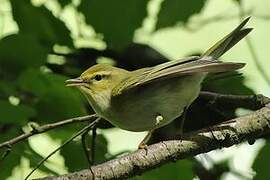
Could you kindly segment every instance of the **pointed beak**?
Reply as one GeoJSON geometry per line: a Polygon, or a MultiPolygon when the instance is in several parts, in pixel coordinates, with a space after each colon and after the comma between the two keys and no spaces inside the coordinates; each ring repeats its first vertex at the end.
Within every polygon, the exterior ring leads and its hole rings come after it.
{"type": "Polygon", "coordinates": [[[81,80],[80,76],[79,78],[71,79],[66,80],[65,83],[66,86],[82,86],[84,82],[82,78],[81,80]]]}

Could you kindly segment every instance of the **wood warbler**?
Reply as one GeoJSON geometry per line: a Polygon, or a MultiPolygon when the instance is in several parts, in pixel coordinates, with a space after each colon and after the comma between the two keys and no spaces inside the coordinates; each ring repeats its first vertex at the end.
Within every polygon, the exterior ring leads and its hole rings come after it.
{"type": "Polygon", "coordinates": [[[226,36],[208,50],[201,56],[190,57],[174,61],[171,61],[154,66],[140,69],[134,71],[130,71],[104,64],[98,64],[91,67],[81,74],[81,76],[75,79],[70,79],[66,81],[66,86],[74,86],[78,87],[88,100],[97,115],[107,120],[114,125],[122,129],[133,131],[152,131],[157,128],[161,127],[171,122],[182,114],[184,110],[198,97],[202,81],[208,73],[215,73],[235,70],[243,67],[245,63],[222,62],[217,59],[230,49],[250,32],[252,28],[243,28],[250,18],[246,18],[242,23],[226,36]]]}

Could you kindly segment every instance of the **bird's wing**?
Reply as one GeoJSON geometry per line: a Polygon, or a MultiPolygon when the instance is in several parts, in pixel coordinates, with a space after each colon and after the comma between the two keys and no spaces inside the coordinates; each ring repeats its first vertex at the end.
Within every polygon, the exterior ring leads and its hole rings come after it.
{"type": "Polygon", "coordinates": [[[216,60],[236,44],[250,32],[253,28],[244,28],[244,27],[250,18],[246,18],[246,19],[230,33],[218,42],[208,50],[200,57],[193,57],[176,61],[172,61],[148,68],[144,68],[133,72],[134,74],[122,82],[114,92],[116,94],[120,94],[125,91],[127,91],[136,87],[162,79],[170,78],[175,77],[180,77],[186,75],[197,73],[216,72],[222,72],[235,70],[241,68],[245,64],[241,63],[221,62],[216,60]]]}
{"type": "Polygon", "coordinates": [[[122,81],[118,88],[114,90],[114,94],[121,94],[126,91],[156,81],[161,80],[165,80],[169,78],[178,77],[195,74],[196,73],[213,73],[230,71],[235,70],[241,68],[246,64],[242,63],[224,62],[214,60],[208,57],[194,57],[186,60],[185,61],[181,60],[173,61],[161,64],[153,67],[140,69],[141,70],[132,71],[133,75],[122,81]]]}

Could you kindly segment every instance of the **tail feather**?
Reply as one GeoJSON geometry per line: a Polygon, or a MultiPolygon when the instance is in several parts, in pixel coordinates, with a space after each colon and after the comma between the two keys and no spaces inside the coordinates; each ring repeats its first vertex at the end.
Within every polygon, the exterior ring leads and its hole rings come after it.
{"type": "Polygon", "coordinates": [[[209,49],[202,55],[203,57],[208,56],[212,57],[213,59],[217,59],[220,57],[230,49],[242,39],[250,32],[251,32],[252,28],[243,28],[246,24],[249,21],[250,17],[248,17],[237,27],[230,33],[222,39],[219,41],[209,49]]]}

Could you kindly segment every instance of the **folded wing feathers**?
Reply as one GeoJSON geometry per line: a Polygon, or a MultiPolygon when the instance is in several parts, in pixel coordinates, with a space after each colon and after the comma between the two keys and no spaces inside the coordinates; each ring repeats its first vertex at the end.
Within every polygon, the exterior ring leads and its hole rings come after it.
{"type": "Polygon", "coordinates": [[[121,88],[117,89],[117,93],[122,93],[122,90],[127,90],[131,88],[138,87],[136,86],[146,84],[148,83],[161,78],[164,79],[174,77],[178,77],[195,73],[213,73],[230,71],[242,68],[246,64],[242,63],[223,62],[216,60],[227,51],[248,34],[253,28],[243,28],[246,24],[250,18],[246,18],[243,22],[230,33],[213,46],[208,50],[201,56],[196,56],[175,61],[171,61],[152,67],[141,69],[134,72],[135,76],[132,76],[125,81],[122,82],[121,88]]]}
{"type": "Polygon", "coordinates": [[[153,69],[149,69],[145,75],[142,75],[145,77],[138,78],[141,80],[136,83],[136,84],[140,84],[152,81],[161,78],[169,78],[173,77],[182,76],[195,73],[204,73],[202,72],[208,73],[206,72],[212,73],[230,71],[235,70],[241,68],[246,64],[242,63],[222,62],[217,60],[205,59],[208,57],[205,57],[198,60],[194,61],[187,62],[183,64],[179,64],[175,63],[173,65],[169,64],[168,66],[164,66],[161,68],[157,66],[152,68],[153,69]]]}

